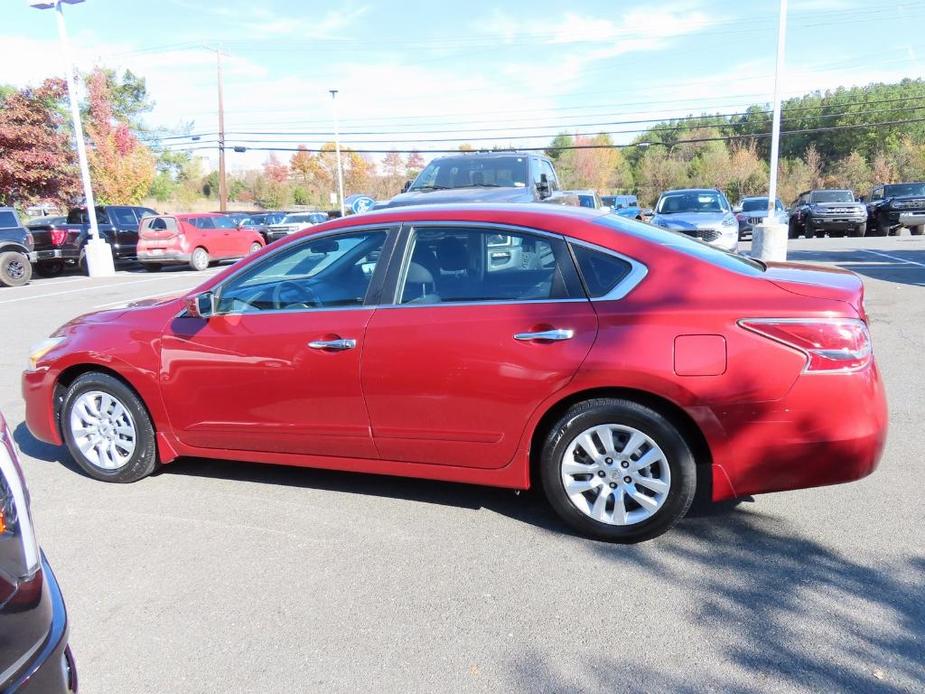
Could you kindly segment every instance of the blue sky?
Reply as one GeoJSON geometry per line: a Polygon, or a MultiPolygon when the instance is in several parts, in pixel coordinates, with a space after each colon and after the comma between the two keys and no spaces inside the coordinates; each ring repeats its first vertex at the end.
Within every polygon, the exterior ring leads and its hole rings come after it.
{"type": "MultiPolygon", "coordinates": [[[[225,66],[226,124],[230,140],[277,140],[319,142],[330,139],[332,111],[327,89],[337,87],[344,142],[361,149],[451,147],[461,142],[497,144],[479,137],[506,137],[502,144],[543,145],[555,131],[625,130],[644,126],[582,126],[604,122],[667,117],[707,111],[731,112],[770,98],[776,43],[777,0],[682,0],[678,2],[560,1],[435,3],[431,2],[301,2],[228,0],[218,3],[189,0],[88,0],[65,8],[76,61],[83,70],[95,64],[132,69],[146,77],[155,108],[147,117],[148,126],[175,128],[192,121],[194,132],[213,133],[216,129],[215,56],[202,46],[222,46],[225,66]],[[281,133],[267,136],[242,134],[265,131],[281,133]]],[[[784,91],[793,96],[810,90],[922,76],[925,63],[917,27],[925,26],[925,2],[844,0],[791,0],[784,91]]],[[[30,9],[24,0],[4,0],[0,37],[0,83],[29,84],[63,71],[52,12],[30,9]]],[[[266,154],[251,152],[228,157],[232,169],[257,166],[266,154]]],[[[616,141],[629,141],[633,133],[614,134],[616,141]]]]}

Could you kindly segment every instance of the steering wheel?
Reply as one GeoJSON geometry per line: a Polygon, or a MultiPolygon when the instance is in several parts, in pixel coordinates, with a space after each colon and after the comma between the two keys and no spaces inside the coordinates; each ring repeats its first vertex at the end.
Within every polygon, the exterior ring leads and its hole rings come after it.
{"type": "Polygon", "coordinates": [[[274,288],[272,292],[272,304],[275,310],[281,310],[295,307],[300,308],[321,307],[321,303],[317,298],[310,288],[290,280],[285,280],[278,283],[274,288]]]}

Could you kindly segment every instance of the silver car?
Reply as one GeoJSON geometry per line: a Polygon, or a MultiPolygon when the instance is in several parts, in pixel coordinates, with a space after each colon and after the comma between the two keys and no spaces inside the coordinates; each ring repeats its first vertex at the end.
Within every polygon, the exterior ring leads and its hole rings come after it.
{"type": "MultiPolygon", "coordinates": [[[[763,222],[768,217],[768,196],[763,196],[743,197],[734,209],[739,225],[739,233],[740,239],[751,238],[753,234],[753,228],[763,222]]],[[[789,215],[781,200],[777,197],[772,220],[779,224],[788,225],[789,215]]]]}
{"type": "Polygon", "coordinates": [[[717,189],[680,189],[663,192],[659,197],[651,223],[655,225],[691,236],[711,245],[733,252],[737,250],[739,231],[738,222],[725,195],[717,189]]]}

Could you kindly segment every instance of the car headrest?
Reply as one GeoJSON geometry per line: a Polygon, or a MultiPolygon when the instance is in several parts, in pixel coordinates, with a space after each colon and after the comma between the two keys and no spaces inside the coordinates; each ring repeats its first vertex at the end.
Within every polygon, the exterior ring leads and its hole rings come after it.
{"type": "Polygon", "coordinates": [[[455,272],[467,269],[468,265],[468,254],[466,246],[460,239],[453,237],[447,237],[442,239],[437,247],[437,256],[441,270],[455,272]]]}
{"type": "Polygon", "coordinates": [[[406,284],[433,284],[434,282],[433,274],[425,267],[415,262],[410,262],[406,279],[406,284]]]}

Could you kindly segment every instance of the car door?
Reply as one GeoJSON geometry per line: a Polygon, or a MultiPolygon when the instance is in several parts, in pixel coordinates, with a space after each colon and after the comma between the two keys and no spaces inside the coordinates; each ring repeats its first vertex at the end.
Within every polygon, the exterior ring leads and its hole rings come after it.
{"type": "Polygon", "coordinates": [[[138,238],[138,219],[133,208],[128,206],[109,206],[108,211],[110,222],[113,226],[117,245],[115,251],[116,255],[121,258],[134,257],[136,253],[138,238]]]}
{"type": "Polygon", "coordinates": [[[209,219],[214,226],[213,235],[215,239],[216,246],[220,249],[220,257],[225,258],[240,258],[247,254],[247,248],[242,246],[242,241],[245,237],[245,234],[240,233],[233,221],[230,217],[217,216],[209,219]]]}
{"type": "Polygon", "coordinates": [[[378,262],[397,232],[382,227],[328,233],[288,244],[234,274],[215,290],[215,314],[206,320],[183,316],[174,319],[163,333],[161,389],[175,433],[184,444],[201,448],[372,458],[376,457],[360,383],[360,357],[364,348],[366,326],[374,312],[374,300],[384,267],[378,262]]]}
{"type": "Polygon", "coordinates": [[[392,263],[382,303],[367,327],[363,361],[362,381],[377,449],[383,459],[466,467],[501,468],[512,459],[529,416],[541,402],[568,383],[587,354],[597,334],[597,318],[583,292],[566,245],[560,236],[508,228],[474,225],[421,223],[403,230],[402,259],[392,263]],[[521,262],[510,267],[509,253],[516,248],[521,262]]]}

